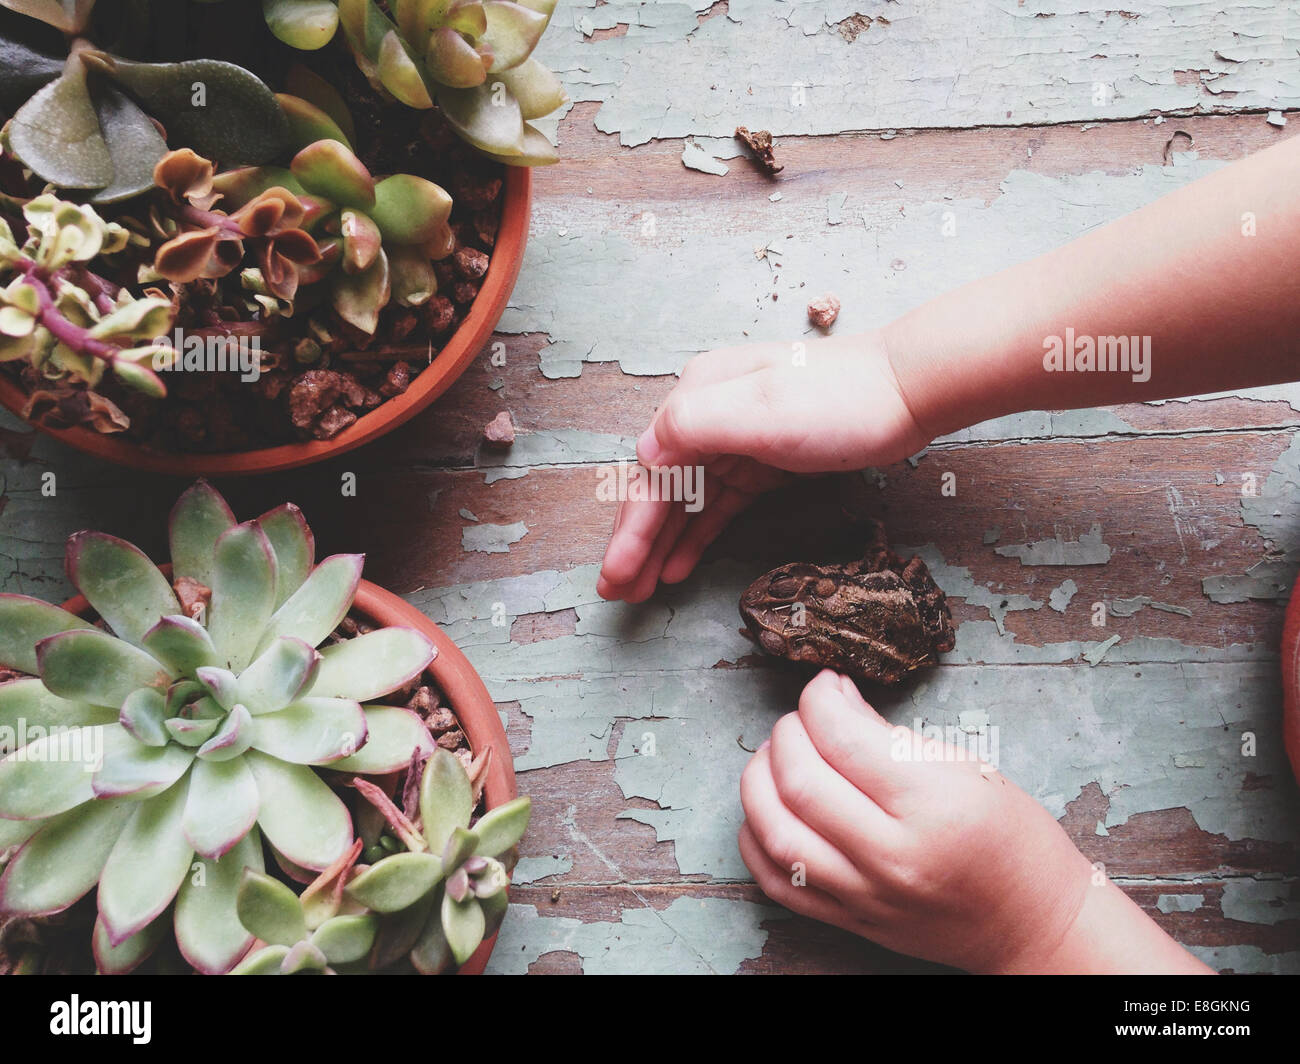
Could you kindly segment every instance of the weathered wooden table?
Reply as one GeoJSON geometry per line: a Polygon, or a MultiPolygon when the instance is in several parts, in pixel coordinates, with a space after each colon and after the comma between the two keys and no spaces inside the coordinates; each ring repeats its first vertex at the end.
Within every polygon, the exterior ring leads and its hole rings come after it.
{"type": "MultiPolygon", "coordinates": [[[[614,509],[597,498],[597,469],[632,455],[634,441],[690,354],[724,344],[804,335],[807,298],[831,290],[844,300],[839,331],[876,325],[945,288],[1045,250],[1288,133],[1268,111],[1300,107],[1300,4],[1275,1],[1189,3],[1128,0],[1124,11],[1046,0],[729,0],[698,10],[689,3],[564,0],[541,51],[563,75],[575,102],[558,127],[563,163],[539,175],[528,260],[500,335],[505,365],[483,358],[436,407],[391,438],[323,468],[222,486],[242,515],[290,498],[303,505],[326,550],[366,550],[368,576],[403,592],[454,635],[483,674],[508,723],[521,784],[536,808],[492,969],[504,972],[900,971],[927,967],[780,911],[758,895],[736,853],[739,772],[778,715],[793,708],[799,678],[754,654],[738,633],[738,592],[772,563],[852,554],[840,501],[883,515],[896,542],[921,550],[954,603],[959,643],[941,668],[881,702],[894,721],[956,726],[997,737],[1000,767],[1053,810],[1079,845],[1178,939],[1218,969],[1300,971],[1300,803],[1280,746],[1277,646],[1285,597],[1300,558],[1300,386],[1181,402],[1010,417],[938,442],[917,460],[861,477],[803,484],[742,517],[693,580],[637,608],[600,602],[592,588],[614,509]],[[736,124],[774,131],[784,173],[764,178],[730,138],[736,124]],[[508,408],[523,432],[505,458],[479,451],[480,428],[508,408]],[[346,472],[358,475],[357,497],[339,493],[346,472]]],[[[0,538],[5,590],[62,595],[62,539],[81,527],[102,527],[161,552],[163,516],[182,484],[102,466],[28,434],[7,420],[0,538]]]]}

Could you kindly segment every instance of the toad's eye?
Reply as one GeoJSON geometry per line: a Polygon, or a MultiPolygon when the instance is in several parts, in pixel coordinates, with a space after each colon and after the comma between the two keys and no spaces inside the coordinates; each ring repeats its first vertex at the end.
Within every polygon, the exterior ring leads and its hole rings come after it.
{"type": "Polygon", "coordinates": [[[774,579],[770,585],[770,592],[773,596],[783,598],[793,598],[799,591],[801,583],[797,578],[787,576],[774,579]]]}

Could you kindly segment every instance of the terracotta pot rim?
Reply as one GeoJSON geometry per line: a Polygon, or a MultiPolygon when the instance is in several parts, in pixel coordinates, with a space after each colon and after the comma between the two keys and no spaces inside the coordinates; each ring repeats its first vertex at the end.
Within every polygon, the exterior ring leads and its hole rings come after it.
{"type": "MultiPolygon", "coordinates": [[[[517,797],[517,785],[508,739],[498,711],[482,679],[460,649],[435,622],[393,592],[364,579],[359,584],[352,608],[384,626],[404,626],[417,629],[435,644],[436,655],[429,668],[449,702],[473,750],[478,751],[489,745],[495,749],[484,791],[487,808],[494,808],[517,797]]],[[[484,941],[457,974],[476,975],[483,972],[496,941],[495,935],[484,941]]],[[[84,596],[78,595],[62,603],[63,608],[79,616],[91,608],[84,596]]],[[[171,566],[167,564],[158,567],[170,578],[171,566]]]]}
{"type": "MultiPolygon", "coordinates": [[[[528,233],[531,197],[531,172],[527,167],[505,167],[501,218],[487,273],[468,314],[434,360],[412,380],[406,391],[364,415],[332,440],[286,444],[246,451],[212,454],[158,451],[113,435],[99,434],[83,427],[57,428],[33,424],[40,431],[76,449],[117,464],[144,471],[179,476],[227,476],[254,475],[297,468],[346,453],[392,431],[429,406],[451,386],[476,358],[504,312],[521,266],[528,233]]],[[[9,376],[0,374],[0,405],[19,417],[28,397],[27,392],[9,376]]]]}

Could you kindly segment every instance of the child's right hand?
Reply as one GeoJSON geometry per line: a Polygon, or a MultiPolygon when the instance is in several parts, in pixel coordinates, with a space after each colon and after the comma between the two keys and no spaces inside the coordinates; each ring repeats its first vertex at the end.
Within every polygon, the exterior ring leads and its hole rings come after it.
{"type": "Polygon", "coordinates": [[[786,480],[790,473],[827,473],[890,464],[922,449],[930,440],[910,411],[878,332],[861,335],[719,349],[693,359],[639,441],[638,458],[645,467],[703,466],[704,506],[698,513],[687,513],[679,501],[629,501],[621,502],[596,591],[604,598],[638,602],[650,597],[660,579],[670,584],[684,580],[729,521],[760,494],[786,480]]]}

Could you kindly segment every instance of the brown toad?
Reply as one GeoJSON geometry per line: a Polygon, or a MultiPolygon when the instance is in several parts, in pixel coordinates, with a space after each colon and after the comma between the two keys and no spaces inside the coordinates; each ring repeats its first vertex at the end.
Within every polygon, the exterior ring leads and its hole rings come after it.
{"type": "Polygon", "coordinates": [[[740,613],[750,632],[766,652],[787,659],[823,667],[882,684],[895,684],[913,670],[937,663],[937,654],[951,650],[956,642],[945,595],[935,583],[922,559],[914,557],[906,564],[888,548],[883,526],[875,521],[863,560],[843,565],[819,565],[797,562],[784,565],[755,580],[740,598],[740,613]]]}

